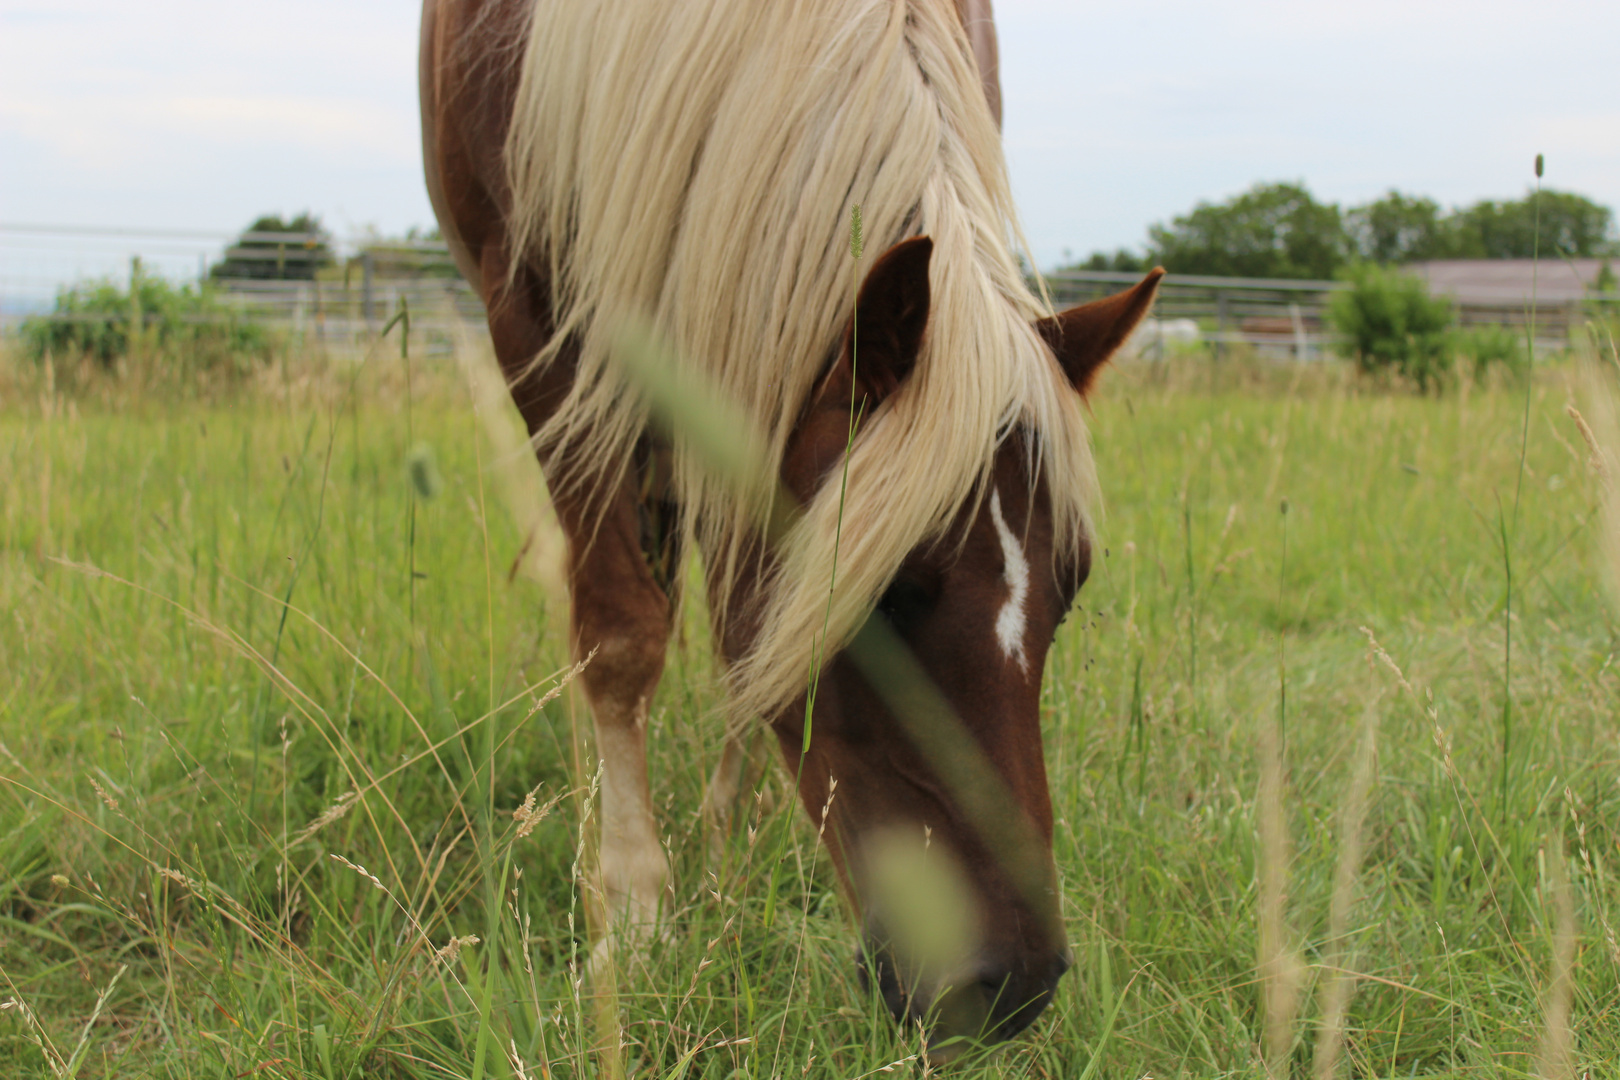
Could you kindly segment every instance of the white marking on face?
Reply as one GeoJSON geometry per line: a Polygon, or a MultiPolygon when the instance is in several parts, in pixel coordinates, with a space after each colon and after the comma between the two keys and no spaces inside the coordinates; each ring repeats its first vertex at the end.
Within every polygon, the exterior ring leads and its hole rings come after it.
{"type": "Polygon", "coordinates": [[[998,489],[992,493],[990,512],[1002,549],[1004,561],[1004,579],[1008,587],[1008,596],[996,618],[995,629],[998,642],[1007,658],[1016,660],[1022,670],[1028,671],[1024,643],[1026,620],[1025,609],[1029,586],[1029,568],[1021,544],[1008,526],[1002,512],[998,489]]]}

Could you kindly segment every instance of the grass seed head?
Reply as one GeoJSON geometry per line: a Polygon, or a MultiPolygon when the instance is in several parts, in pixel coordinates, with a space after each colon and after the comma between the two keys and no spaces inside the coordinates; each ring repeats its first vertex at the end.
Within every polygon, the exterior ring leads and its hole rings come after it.
{"type": "Polygon", "coordinates": [[[446,964],[454,962],[462,948],[479,944],[481,940],[476,934],[458,937],[453,937],[441,948],[435,952],[434,962],[446,964]]]}
{"type": "Polygon", "coordinates": [[[311,838],[329,825],[345,816],[359,799],[359,791],[350,791],[337,800],[294,837],[289,846],[295,846],[311,838]]]}
{"type": "Polygon", "coordinates": [[[380,891],[386,891],[385,885],[379,879],[362,865],[352,862],[337,854],[331,854],[329,857],[344,866],[354,871],[367,879],[380,891]]]}
{"type": "Polygon", "coordinates": [[[115,813],[119,812],[119,804],[118,800],[111,796],[94,777],[90,777],[90,782],[93,788],[102,801],[109,809],[115,813]]]}
{"type": "Polygon", "coordinates": [[[407,467],[413,489],[419,498],[426,500],[436,497],[442,489],[442,479],[431,447],[424,443],[418,443],[410,452],[407,458],[407,467]]]}

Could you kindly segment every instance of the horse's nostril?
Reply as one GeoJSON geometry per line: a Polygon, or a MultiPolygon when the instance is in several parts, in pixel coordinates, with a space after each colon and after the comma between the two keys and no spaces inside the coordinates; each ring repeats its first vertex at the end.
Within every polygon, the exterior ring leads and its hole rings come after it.
{"type": "Polygon", "coordinates": [[[979,986],[998,989],[1005,985],[1012,976],[1014,969],[1014,965],[996,961],[982,963],[978,967],[976,980],[979,986]]]}
{"type": "Polygon", "coordinates": [[[982,998],[991,1032],[999,1039],[1009,1038],[1028,1026],[1042,1013],[1051,1000],[1057,984],[1062,975],[1072,964],[1072,955],[1067,949],[1052,955],[1044,973],[1039,965],[991,964],[980,968],[972,984],[982,998]]]}
{"type": "Polygon", "coordinates": [[[953,984],[909,986],[897,972],[892,954],[884,947],[870,943],[856,955],[862,988],[876,990],[895,1019],[904,1023],[927,1018],[931,1031],[931,1043],[960,1036],[994,1041],[1009,1038],[1028,1027],[1051,1003],[1057,983],[1074,961],[1070,949],[1049,953],[1044,964],[1029,957],[995,960],[986,957],[970,971],[962,972],[953,984]]]}

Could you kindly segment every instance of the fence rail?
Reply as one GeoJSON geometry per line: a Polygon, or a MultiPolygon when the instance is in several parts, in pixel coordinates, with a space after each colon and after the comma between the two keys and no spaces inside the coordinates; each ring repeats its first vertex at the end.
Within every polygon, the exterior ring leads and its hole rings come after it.
{"type": "MultiPolygon", "coordinates": [[[[1193,335],[1220,350],[1240,343],[1274,355],[1284,354],[1299,359],[1317,358],[1333,345],[1336,336],[1327,327],[1327,308],[1332,294],[1350,287],[1341,281],[1228,278],[1173,274],[1164,277],[1151,319],[1137,339],[1138,348],[1162,350],[1168,341],[1184,340],[1193,335]]],[[[1533,321],[1538,352],[1563,349],[1596,310],[1620,315],[1620,302],[1612,295],[1542,300],[1534,306],[1456,301],[1457,318],[1462,326],[1503,325],[1522,330],[1533,321]]],[[[1141,280],[1139,273],[1073,270],[1045,275],[1054,303],[1061,306],[1104,296],[1141,280]]]]}
{"type": "MultiPolygon", "coordinates": [[[[50,303],[62,283],[100,277],[126,282],[144,265],[167,278],[207,283],[230,315],[194,317],[193,321],[230,317],[255,319],[319,342],[360,341],[406,304],[415,330],[442,336],[463,325],[482,326],[484,313],[478,297],[459,275],[443,241],[423,239],[384,240],[363,235],[340,239],[322,232],[248,232],[0,223],[0,327],[14,326],[24,317],[82,321],[126,319],[128,314],[52,313],[50,303]]],[[[1347,287],[1344,282],[1230,278],[1170,274],[1163,280],[1154,313],[1137,339],[1137,348],[1162,353],[1176,341],[1209,343],[1219,353],[1236,344],[1301,360],[1321,357],[1333,345],[1325,314],[1332,294],[1347,287]]],[[[1044,277],[1054,302],[1061,306],[1106,295],[1138,281],[1139,273],[1067,269],[1044,277]]],[[[1593,309],[1589,299],[1540,304],[1535,315],[1539,348],[1559,348],[1593,309]]],[[[1524,325],[1529,315],[1526,306],[1459,304],[1460,322],[1524,325]]]]}

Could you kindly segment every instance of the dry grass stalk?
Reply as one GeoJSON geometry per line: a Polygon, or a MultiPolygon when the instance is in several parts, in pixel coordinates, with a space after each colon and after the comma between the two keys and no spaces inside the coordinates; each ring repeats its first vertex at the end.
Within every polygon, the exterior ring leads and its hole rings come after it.
{"type": "MultiPolygon", "coordinates": [[[[853,1077],[852,1080],[864,1080],[882,1073],[893,1073],[900,1067],[918,1060],[921,1055],[913,1054],[895,1060],[863,1074],[853,1077]]],[[[747,1040],[736,1040],[742,1042],[747,1040]]]]}
{"type": "Polygon", "coordinates": [[[1341,808],[1340,853],[1336,868],[1330,915],[1330,956],[1327,980],[1319,994],[1321,1023],[1312,1065],[1314,1080],[1329,1080],[1336,1072],[1344,1040],[1344,1022],[1356,980],[1349,968],[1352,953],[1346,942],[1350,914],[1355,902],[1356,882],[1363,854],[1365,817],[1376,769],[1377,751],[1377,711],[1370,701],[1363,716],[1362,733],[1348,795],[1341,808]]]}
{"type": "Polygon", "coordinates": [[[1601,481],[1606,491],[1612,489],[1612,471],[1607,464],[1606,455],[1601,447],[1593,430],[1578,409],[1572,404],[1566,404],[1566,412],[1575,424],[1588,450],[1589,456],[1587,462],[1588,470],[1601,481]]]}
{"type": "Polygon", "coordinates": [[[289,847],[295,846],[308,840],[328,826],[344,817],[359,799],[359,791],[351,790],[337,800],[301,831],[289,842],[289,847]]]}
{"type": "Polygon", "coordinates": [[[523,720],[528,720],[557,698],[591,662],[597,653],[597,648],[593,648],[588,655],[573,665],[562,677],[553,688],[533,703],[523,720]]]}
{"type": "Polygon", "coordinates": [[[89,1048],[90,1036],[116,986],[128,969],[128,965],[120,965],[105,987],[99,992],[91,1014],[83,1026],[75,1048],[66,1065],[65,1071],[61,1075],[68,1080],[77,1076],[79,1066],[89,1048]]]}
{"type": "Polygon", "coordinates": [[[1459,778],[1452,754],[1450,736],[1439,722],[1439,710],[1433,703],[1432,691],[1420,694],[1401,669],[1378,641],[1370,629],[1364,626],[1359,631],[1366,637],[1369,646],[1368,661],[1370,669],[1375,660],[1393,674],[1398,684],[1411,695],[1430,725],[1431,733],[1447,775],[1455,781],[1459,778]]]}
{"type": "Polygon", "coordinates": [[[158,869],[158,874],[162,877],[175,882],[195,894],[202,895],[206,892],[202,885],[186,875],[171,868],[165,867],[158,869]]]}
{"type": "Polygon", "coordinates": [[[1259,944],[1257,962],[1265,1016],[1264,1049],[1268,1076],[1275,1078],[1287,1075],[1287,1062],[1294,1040],[1293,1024],[1297,1009],[1301,964],[1289,943],[1286,921],[1288,844],[1286,823],[1282,802],[1284,779],[1282,753],[1275,728],[1262,723],[1259,736],[1261,764],[1257,812],[1260,837],[1259,944]]]}
{"type": "Polygon", "coordinates": [[[513,817],[517,824],[515,839],[525,839],[541,821],[545,819],[560,802],[571,793],[565,792],[555,795],[543,805],[537,806],[537,796],[542,784],[527,793],[523,803],[513,811],[513,817]]]}
{"type": "Polygon", "coordinates": [[[361,865],[350,861],[341,856],[334,853],[329,855],[331,859],[352,870],[369,880],[378,891],[388,891],[378,877],[361,865]]]}
{"type": "MultiPolygon", "coordinates": [[[[1600,883],[1602,879],[1596,871],[1586,843],[1586,823],[1580,812],[1580,800],[1567,785],[1563,794],[1575,829],[1580,855],[1587,880],[1600,883]]],[[[1620,940],[1610,919],[1605,904],[1595,905],[1612,963],[1620,970],[1620,940]]]]}
{"type": "Polygon", "coordinates": [[[1612,599],[1620,605],[1620,501],[1614,488],[1615,462],[1620,459],[1620,389],[1616,388],[1615,375],[1620,369],[1620,352],[1612,338],[1601,343],[1594,334],[1580,365],[1582,387],[1588,408],[1585,416],[1571,404],[1566,410],[1586,443],[1590,454],[1589,468],[1597,478],[1602,509],[1599,548],[1612,599]]]}
{"type": "Polygon", "coordinates": [[[1544,1080],[1569,1080],[1573,1075],[1571,1056],[1572,1040],[1570,1021],[1577,940],[1570,885],[1561,840],[1555,839],[1547,861],[1554,919],[1552,968],[1544,1002],[1544,1019],[1542,1037],[1537,1056],[1537,1075],[1544,1080]]]}
{"type": "Polygon", "coordinates": [[[90,777],[90,783],[100,799],[106,805],[108,809],[115,813],[119,813],[119,801],[110,795],[94,777],[90,777]]]}
{"type": "Polygon", "coordinates": [[[437,964],[449,964],[454,962],[462,948],[478,944],[482,941],[476,934],[459,937],[453,937],[441,948],[434,953],[433,962],[437,964]]]}
{"type": "Polygon", "coordinates": [[[67,1063],[62,1057],[32,1009],[19,997],[15,996],[0,1003],[0,1011],[17,1011],[23,1020],[27,1037],[40,1050],[53,1076],[63,1078],[68,1076],[67,1063]]]}
{"type": "Polygon", "coordinates": [[[1368,640],[1370,653],[1393,674],[1400,685],[1415,697],[1417,693],[1400,668],[1386,651],[1378,642],[1371,629],[1364,626],[1359,629],[1368,640]]]}

